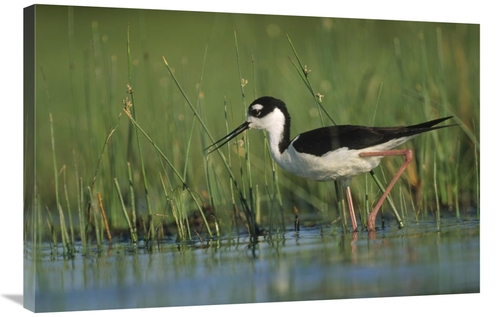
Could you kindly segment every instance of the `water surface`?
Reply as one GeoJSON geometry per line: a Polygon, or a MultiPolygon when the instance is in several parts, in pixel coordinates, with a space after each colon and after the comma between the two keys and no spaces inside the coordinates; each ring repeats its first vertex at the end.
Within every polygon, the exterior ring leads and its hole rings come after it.
{"type": "Polygon", "coordinates": [[[32,251],[26,251],[25,262],[25,302],[32,300],[29,291],[34,291],[35,312],[54,311],[218,304],[398,296],[433,294],[479,293],[479,221],[448,221],[438,229],[435,222],[412,223],[402,230],[392,227],[378,231],[374,237],[365,232],[345,235],[318,227],[302,230],[297,234],[291,230],[280,238],[260,237],[258,242],[251,245],[246,237],[182,245],[167,241],[155,246],[150,253],[144,247],[132,251],[128,244],[115,244],[112,249],[100,253],[92,252],[85,256],[78,254],[72,259],[46,254],[34,260],[32,251]]]}

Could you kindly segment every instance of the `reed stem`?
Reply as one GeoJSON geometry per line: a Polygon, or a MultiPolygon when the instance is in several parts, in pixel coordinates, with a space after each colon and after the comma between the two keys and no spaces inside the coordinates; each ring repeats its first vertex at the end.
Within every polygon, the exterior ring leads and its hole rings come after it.
{"type": "Polygon", "coordinates": [[[62,169],[63,177],[63,187],[65,196],[67,212],[69,225],[70,234],[71,238],[69,240],[70,247],[71,251],[70,254],[74,253],[75,251],[74,244],[75,246],[75,241],[74,228],[71,214],[70,210],[71,210],[70,206],[69,197],[66,181],[66,165],[64,165],[62,169]]]}
{"type": "Polygon", "coordinates": [[[135,203],[135,197],[134,190],[132,173],[131,169],[130,162],[127,162],[127,166],[129,185],[129,191],[131,202],[130,201],[132,218],[131,223],[131,235],[132,241],[134,244],[138,242],[137,229],[136,225],[137,223],[137,219],[135,203]]]}
{"type": "MultiPolygon", "coordinates": [[[[149,194],[148,183],[145,166],[142,148],[140,140],[139,133],[137,130],[136,125],[133,125],[134,130],[138,149],[144,191],[148,213],[148,225],[150,228],[154,226],[153,219],[152,205],[149,194]]],[[[127,49],[128,71],[128,79],[129,83],[127,86],[127,91],[130,97],[131,104],[133,105],[132,112],[129,112],[135,121],[137,117],[135,109],[137,108],[134,98],[134,92],[132,86],[132,63],[130,41],[130,24],[127,27],[127,49]]],[[[152,235],[148,237],[148,241],[150,240],[154,240],[154,229],[149,231],[152,235]]]]}
{"type": "Polygon", "coordinates": [[[55,142],[52,113],[49,112],[50,125],[51,139],[52,153],[52,157],[54,172],[55,192],[56,200],[56,204],[59,215],[60,226],[62,243],[63,245],[63,255],[67,255],[72,256],[73,254],[72,248],[67,231],[65,220],[64,213],[61,206],[59,194],[58,175],[56,158],[55,151],[55,142]]]}
{"type": "Polygon", "coordinates": [[[112,238],[106,215],[105,213],[101,195],[98,191],[97,195],[99,207],[103,221],[104,228],[106,232],[108,240],[110,245],[112,245],[112,238]]]}
{"type": "Polygon", "coordinates": [[[126,220],[130,233],[130,237],[133,244],[136,244],[138,240],[137,234],[135,230],[134,231],[134,226],[130,220],[127,209],[124,202],[123,198],[117,178],[114,178],[114,182],[115,186],[119,199],[120,203],[121,203],[122,211],[126,220]]]}

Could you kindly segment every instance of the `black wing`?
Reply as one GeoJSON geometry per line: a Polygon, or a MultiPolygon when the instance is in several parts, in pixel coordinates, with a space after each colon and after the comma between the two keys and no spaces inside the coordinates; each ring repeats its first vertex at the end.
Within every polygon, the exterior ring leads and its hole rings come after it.
{"type": "Polygon", "coordinates": [[[296,140],[292,142],[293,147],[299,152],[307,153],[320,156],[330,151],[345,147],[349,149],[361,149],[387,142],[393,139],[410,136],[436,129],[447,127],[448,126],[432,127],[435,125],[452,117],[447,117],[415,125],[399,127],[370,127],[354,125],[345,125],[325,127],[313,130],[300,134],[296,140]]]}
{"type": "Polygon", "coordinates": [[[373,145],[381,143],[383,139],[383,135],[375,130],[367,127],[350,125],[342,125],[340,126],[333,126],[320,128],[300,134],[296,140],[292,142],[292,144],[296,151],[310,154],[320,156],[330,151],[345,147],[352,149],[361,149],[373,145]]]}

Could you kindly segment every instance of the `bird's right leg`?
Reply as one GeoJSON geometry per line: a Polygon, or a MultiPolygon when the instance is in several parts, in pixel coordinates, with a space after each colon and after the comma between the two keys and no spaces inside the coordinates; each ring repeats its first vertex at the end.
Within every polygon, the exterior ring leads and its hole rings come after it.
{"type": "Polygon", "coordinates": [[[412,152],[409,148],[405,150],[392,150],[372,152],[363,152],[358,155],[362,157],[379,156],[388,156],[401,155],[405,157],[405,160],[395,175],[383,194],[374,208],[370,214],[367,220],[367,231],[375,231],[375,219],[378,211],[391,190],[406,168],[412,160],[413,156],[412,152]]]}

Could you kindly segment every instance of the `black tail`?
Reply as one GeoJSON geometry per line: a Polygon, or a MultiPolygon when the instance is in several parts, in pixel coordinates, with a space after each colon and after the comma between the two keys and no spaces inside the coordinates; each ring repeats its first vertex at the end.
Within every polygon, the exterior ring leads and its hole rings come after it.
{"type": "Polygon", "coordinates": [[[435,127],[434,126],[453,117],[454,116],[447,116],[449,117],[445,117],[414,125],[408,126],[407,125],[407,129],[412,130],[420,130],[429,131],[442,128],[453,126],[457,125],[458,124],[453,124],[435,127]]]}
{"type": "Polygon", "coordinates": [[[456,124],[445,125],[439,126],[435,126],[438,124],[453,117],[453,116],[449,116],[414,125],[398,127],[380,128],[373,128],[384,137],[377,143],[383,143],[393,139],[404,137],[408,137],[415,136],[419,134],[438,129],[454,126],[458,125],[456,124]]]}

